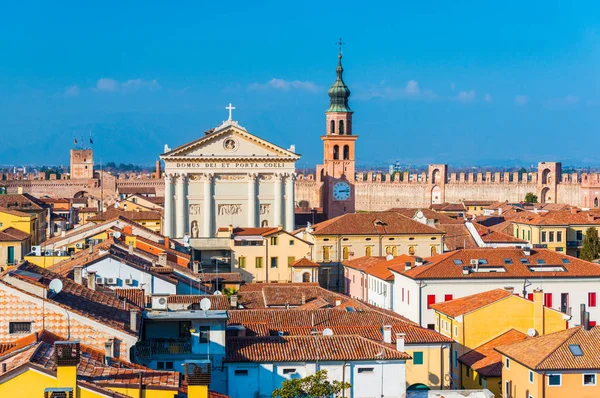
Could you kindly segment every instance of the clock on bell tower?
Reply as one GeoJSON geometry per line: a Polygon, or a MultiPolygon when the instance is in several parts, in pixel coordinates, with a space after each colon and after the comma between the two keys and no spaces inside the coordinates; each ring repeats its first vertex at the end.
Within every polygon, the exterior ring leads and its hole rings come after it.
{"type": "Polygon", "coordinates": [[[321,137],[324,144],[324,163],[317,166],[317,177],[320,184],[320,203],[327,218],[331,218],[348,213],[355,213],[355,142],[359,136],[353,135],[352,120],[353,111],[349,108],[348,101],[351,92],[343,80],[342,54],[340,49],[338,56],[338,64],[336,70],[337,79],[329,90],[330,105],[326,112],[326,134],[321,137]]]}

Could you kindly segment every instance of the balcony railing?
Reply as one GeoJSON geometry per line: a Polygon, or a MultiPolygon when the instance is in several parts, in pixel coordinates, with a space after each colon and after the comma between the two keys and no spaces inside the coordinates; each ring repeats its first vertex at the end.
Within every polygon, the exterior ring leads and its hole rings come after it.
{"type": "Polygon", "coordinates": [[[566,244],[567,248],[574,248],[578,247],[582,245],[582,241],[574,240],[576,241],[567,241],[566,244]]]}
{"type": "Polygon", "coordinates": [[[167,355],[188,354],[192,353],[192,340],[188,338],[189,339],[153,339],[136,343],[136,354],[139,359],[148,359],[155,355],[167,355]]]}

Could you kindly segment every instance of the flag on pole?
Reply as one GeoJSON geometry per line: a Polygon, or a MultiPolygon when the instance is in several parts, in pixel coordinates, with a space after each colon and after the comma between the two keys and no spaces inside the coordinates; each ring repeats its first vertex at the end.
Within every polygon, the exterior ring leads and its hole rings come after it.
{"type": "Polygon", "coordinates": [[[91,137],[90,138],[90,144],[93,145],[93,141],[91,137]]]}
{"type": "Polygon", "coordinates": [[[74,144],[77,145],[77,141],[75,137],[74,140],[74,144]]]}

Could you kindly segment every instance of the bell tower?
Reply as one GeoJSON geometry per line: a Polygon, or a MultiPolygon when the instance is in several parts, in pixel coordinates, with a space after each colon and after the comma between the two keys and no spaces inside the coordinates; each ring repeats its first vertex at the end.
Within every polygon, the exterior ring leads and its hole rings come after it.
{"type": "Polygon", "coordinates": [[[317,166],[317,177],[320,183],[320,201],[324,212],[328,219],[347,213],[355,213],[355,142],[359,136],[353,135],[353,127],[352,120],[353,112],[350,108],[348,102],[350,91],[343,80],[343,74],[341,46],[342,44],[340,39],[340,51],[338,55],[338,64],[336,70],[336,80],[329,90],[330,105],[325,114],[326,124],[325,128],[326,134],[320,137],[324,144],[324,164],[317,166]]]}

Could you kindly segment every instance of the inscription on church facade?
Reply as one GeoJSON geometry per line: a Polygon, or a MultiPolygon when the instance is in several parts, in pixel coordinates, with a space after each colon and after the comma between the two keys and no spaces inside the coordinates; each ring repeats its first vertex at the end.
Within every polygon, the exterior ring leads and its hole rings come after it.
{"type": "Polygon", "coordinates": [[[287,163],[279,162],[212,162],[187,162],[185,163],[176,163],[176,168],[224,168],[235,169],[262,168],[285,168],[287,163]]]}

